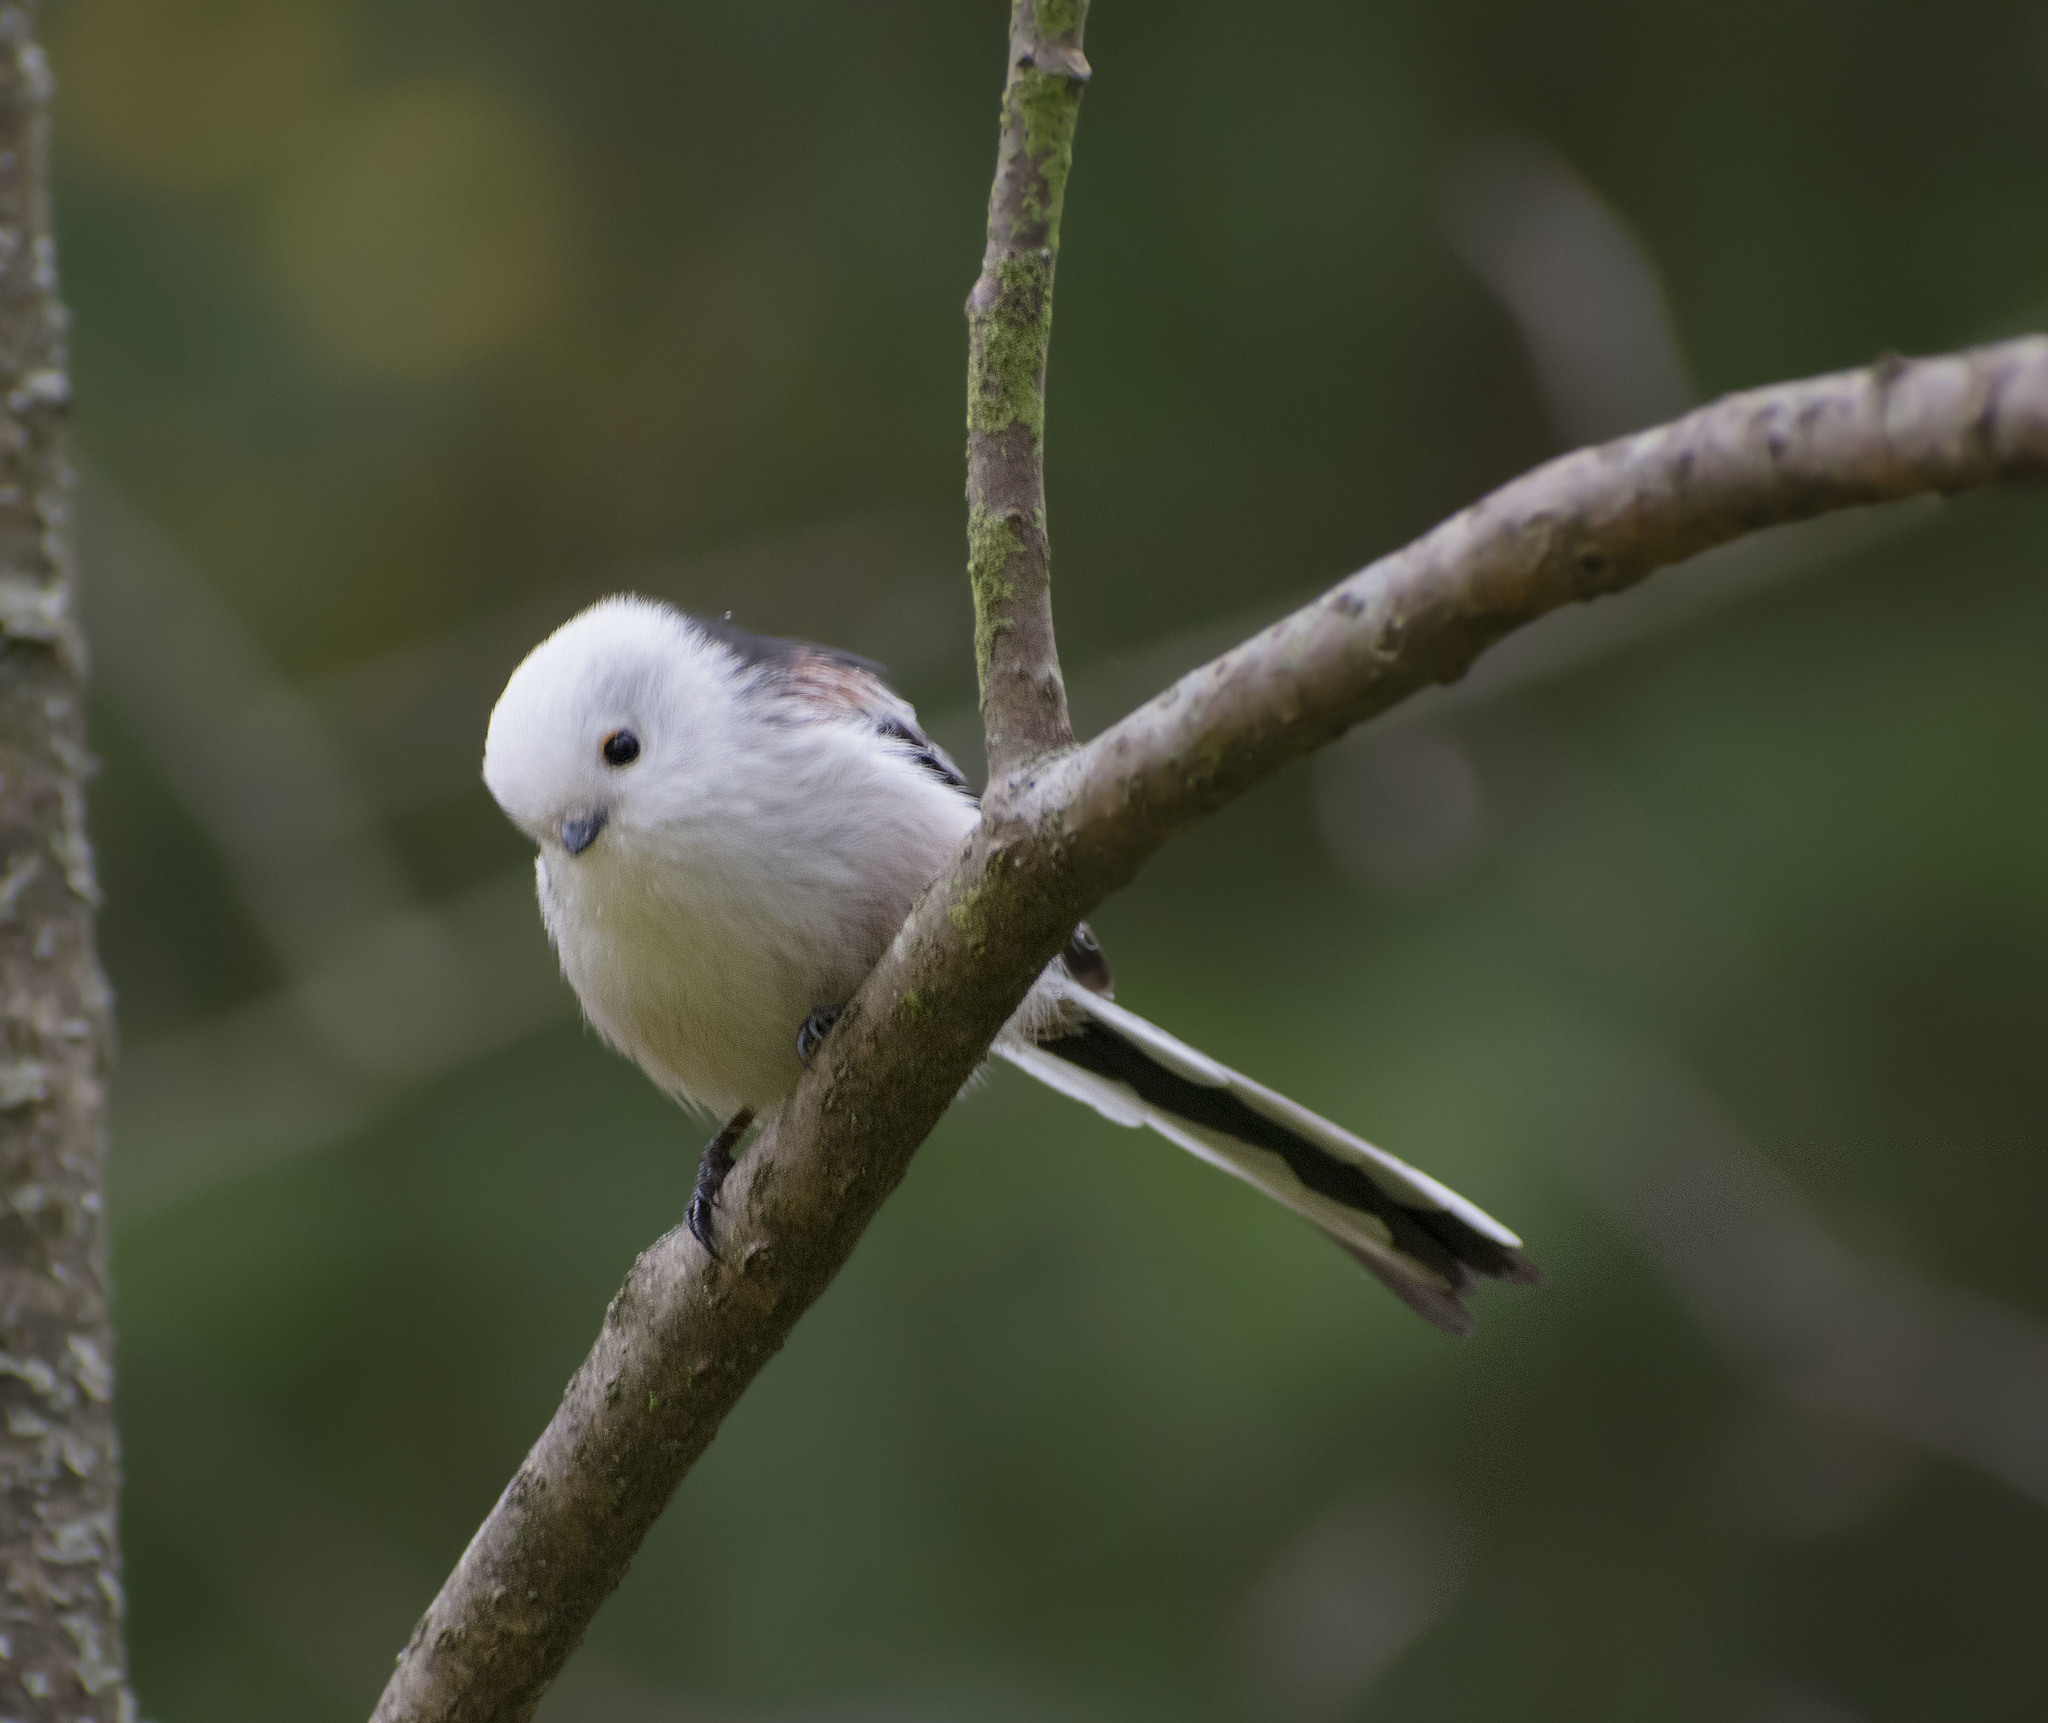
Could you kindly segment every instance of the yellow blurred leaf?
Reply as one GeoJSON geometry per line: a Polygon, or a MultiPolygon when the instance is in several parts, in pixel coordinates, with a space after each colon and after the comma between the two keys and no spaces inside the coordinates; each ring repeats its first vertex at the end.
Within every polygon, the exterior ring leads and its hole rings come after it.
{"type": "Polygon", "coordinates": [[[339,14],[332,0],[74,0],[55,20],[51,55],[60,80],[64,136],[111,166],[152,185],[185,192],[232,184],[271,165],[319,111],[319,99],[337,77],[344,49],[339,14]]]}
{"type": "Polygon", "coordinates": [[[553,307],[565,273],[568,187],[554,148],[536,126],[502,95],[473,82],[450,80],[411,84],[368,100],[342,116],[281,188],[269,247],[279,288],[318,349],[344,369],[409,380],[446,375],[487,357],[532,329],[553,307]]]}

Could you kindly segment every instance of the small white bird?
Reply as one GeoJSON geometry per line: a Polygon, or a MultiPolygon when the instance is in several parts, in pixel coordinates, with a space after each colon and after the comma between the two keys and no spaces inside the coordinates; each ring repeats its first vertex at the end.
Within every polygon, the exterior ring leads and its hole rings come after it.
{"type": "MultiPolygon", "coordinates": [[[[783,1099],[926,885],[942,870],[979,818],[968,782],[865,659],[797,642],[762,638],[637,597],[616,597],[582,612],[537,647],[513,673],[489,720],[482,776],[504,813],[539,846],[537,887],[545,926],[590,1023],[675,1099],[727,1121],[704,1152],[687,1224],[708,1251],[718,1189],[752,1120],[783,1099]]],[[[1111,1001],[1109,969],[1084,923],[996,1040],[995,1054],[1123,1126],[1147,1125],[1305,1216],[1428,1320],[1459,1334],[1472,1326],[1461,1296],[1482,1276],[1538,1282],[1515,1234],[1425,1174],[1189,1047],[1111,1001]]]]}

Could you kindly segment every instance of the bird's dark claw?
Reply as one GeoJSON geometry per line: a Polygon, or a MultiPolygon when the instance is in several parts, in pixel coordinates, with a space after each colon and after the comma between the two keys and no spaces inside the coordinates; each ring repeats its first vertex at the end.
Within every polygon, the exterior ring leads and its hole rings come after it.
{"type": "Polygon", "coordinates": [[[716,1189],[707,1189],[701,1164],[699,1181],[686,1209],[685,1222],[691,1235],[715,1263],[722,1260],[710,1236],[709,1230],[716,1201],[716,1189]]]}
{"type": "Polygon", "coordinates": [[[799,1028],[796,1038],[796,1050],[803,1065],[808,1069],[816,1052],[840,1017],[843,1007],[834,1006],[826,1007],[821,1006],[811,1012],[799,1028]]]}
{"type": "Polygon", "coordinates": [[[753,1111],[744,1108],[708,1143],[702,1153],[692,1196],[686,1210],[685,1223],[691,1235],[714,1261],[720,1260],[710,1235],[713,1214],[723,1185],[734,1164],[732,1150],[752,1121],[753,1111]]]}

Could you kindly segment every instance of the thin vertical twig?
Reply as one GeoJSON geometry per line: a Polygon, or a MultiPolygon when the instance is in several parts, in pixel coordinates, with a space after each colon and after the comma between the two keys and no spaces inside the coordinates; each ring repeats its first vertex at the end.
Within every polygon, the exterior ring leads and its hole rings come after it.
{"type": "Polygon", "coordinates": [[[967,399],[969,571],[976,611],[975,642],[991,782],[1073,741],[1054,637],[1043,460],[1047,365],[1062,208],[1082,92],[1091,74],[1081,46],[1089,0],[1013,0],[998,162],[990,198],[987,245],[982,269],[967,301],[970,347],[967,399]]]}

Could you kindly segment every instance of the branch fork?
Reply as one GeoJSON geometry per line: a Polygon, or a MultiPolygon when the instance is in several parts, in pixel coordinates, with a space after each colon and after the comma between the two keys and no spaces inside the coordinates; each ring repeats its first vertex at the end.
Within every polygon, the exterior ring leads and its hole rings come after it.
{"type": "Polygon", "coordinates": [[[524,1723],[726,1413],[827,1285],[1031,983],[1081,919],[1173,836],[1263,778],[1429,684],[1459,678],[1488,645],[1559,606],[1622,590],[1657,568],[1764,527],[1862,503],[2048,479],[2048,337],[1918,363],[1903,361],[1726,398],[1667,426],[1564,457],[1516,480],[1180,682],[1081,748],[1074,746],[1053,638],[1042,466],[1045,374],[1060,213],[1082,85],[1085,0],[1016,0],[985,264],[969,300],[968,557],[991,780],[980,826],[920,900],[804,1078],[723,1186],[730,1250],[714,1263],[678,1227],[641,1254],[553,1418],[421,1621],[378,1706],[375,1723],[524,1723]]]}

